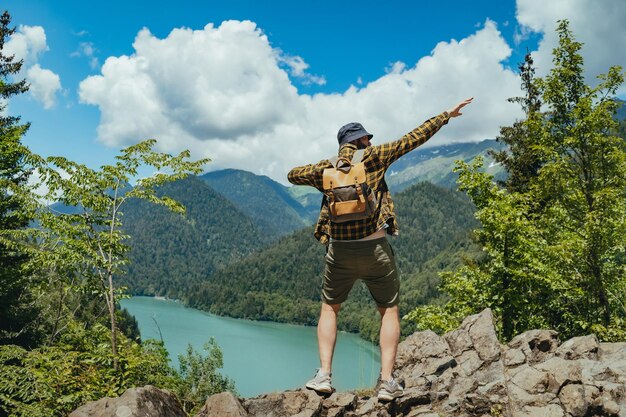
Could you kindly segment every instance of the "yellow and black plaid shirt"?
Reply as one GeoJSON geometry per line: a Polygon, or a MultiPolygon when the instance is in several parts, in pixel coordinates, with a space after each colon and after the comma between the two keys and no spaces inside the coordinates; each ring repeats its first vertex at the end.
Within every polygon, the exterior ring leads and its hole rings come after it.
{"type": "MultiPolygon", "coordinates": [[[[321,243],[326,244],[329,238],[340,240],[357,240],[368,236],[387,225],[387,233],[397,235],[399,230],[390,193],[384,185],[384,175],[389,166],[400,157],[423,144],[449,121],[449,113],[445,112],[428,120],[396,141],[375,146],[371,146],[366,149],[362,160],[365,164],[366,178],[367,185],[376,192],[377,206],[375,213],[371,218],[343,223],[330,222],[328,205],[324,204],[321,209],[314,235],[321,243]]],[[[324,169],[331,168],[332,164],[328,159],[316,163],[294,168],[288,173],[288,179],[292,184],[313,186],[323,193],[323,181],[322,177],[324,169]]],[[[347,143],[340,147],[338,155],[350,160],[357,148],[353,143],[347,143]]]]}

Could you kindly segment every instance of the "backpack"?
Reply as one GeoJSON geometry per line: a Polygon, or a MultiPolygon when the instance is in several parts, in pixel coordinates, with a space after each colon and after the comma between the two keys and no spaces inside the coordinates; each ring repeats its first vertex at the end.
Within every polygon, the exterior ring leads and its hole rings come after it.
{"type": "Polygon", "coordinates": [[[328,203],[331,221],[337,223],[366,219],[372,216],[376,209],[376,198],[372,189],[367,185],[365,167],[363,161],[364,149],[355,151],[351,161],[343,157],[334,157],[329,160],[334,167],[323,170],[323,187],[325,198],[328,203]]]}

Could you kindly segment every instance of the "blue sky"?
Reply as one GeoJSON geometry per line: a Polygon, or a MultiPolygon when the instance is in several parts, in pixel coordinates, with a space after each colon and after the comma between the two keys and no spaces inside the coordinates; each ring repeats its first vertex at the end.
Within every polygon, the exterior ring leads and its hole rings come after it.
{"type": "Polygon", "coordinates": [[[556,19],[569,18],[579,41],[586,42],[583,52],[590,77],[626,60],[614,52],[626,47],[626,3],[620,0],[486,1],[392,1],[388,2],[360,1],[329,2],[189,1],[176,4],[160,1],[94,2],[24,0],[6,3],[19,33],[10,48],[25,60],[23,75],[34,85],[33,92],[10,102],[8,110],[33,124],[24,142],[41,155],[61,155],[94,167],[111,162],[120,148],[149,137],[158,138],[160,149],[171,153],[190,148],[194,157],[212,157],[209,169],[242,168],[283,181],[289,166],[316,161],[336,151],[335,133],[342,124],[358,119],[381,141],[392,140],[465,97],[477,98],[462,118],[442,130],[430,144],[494,138],[500,125],[512,122],[519,112],[505,101],[520,90],[515,68],[527,49],[534,52],[540,75],[549,69],[556,19]]]}

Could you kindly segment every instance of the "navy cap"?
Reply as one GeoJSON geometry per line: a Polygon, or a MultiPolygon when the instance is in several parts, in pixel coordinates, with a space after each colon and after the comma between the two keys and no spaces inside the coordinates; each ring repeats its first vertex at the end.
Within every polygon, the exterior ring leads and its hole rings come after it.
{"type": "Polygon", "coordinates": [[[367,136],[371,139],[373,135],[366,131],[360,123],[356,122],[351,122],[341,127],[338,132],[337,136],[338,142],[340,146],[344,144],[358,139],[362,137],[367,136]]]}

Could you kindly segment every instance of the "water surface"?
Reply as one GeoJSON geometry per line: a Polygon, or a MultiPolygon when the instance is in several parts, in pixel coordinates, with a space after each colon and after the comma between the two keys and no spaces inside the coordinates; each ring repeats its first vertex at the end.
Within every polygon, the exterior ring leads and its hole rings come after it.
{"type": "MultiPolygon", "coordinates": [[[[184,353],[189,343],[198,351],[210,337],[214,337],[223,352],[224,366],[221,373],[232,378],[240,395],[246,397],[254,396],[264,393],[301,387],[314,373],[319,364],[317,349],[316,329],[312,327],[226,318],[213,315],[184,306],[179,302],[148,297],[134,297],[120,301],[121,305],[137,318],[142,338],[160,339],[159,330],[175,367],[178,367],[178,355],[184,353]]],[[[373,386],[379,372],[380,358],[378,347],[352,334],[339,332],[333,364],[333,385],[340,391],[358,388],[368,388],[373,386]]]]}

